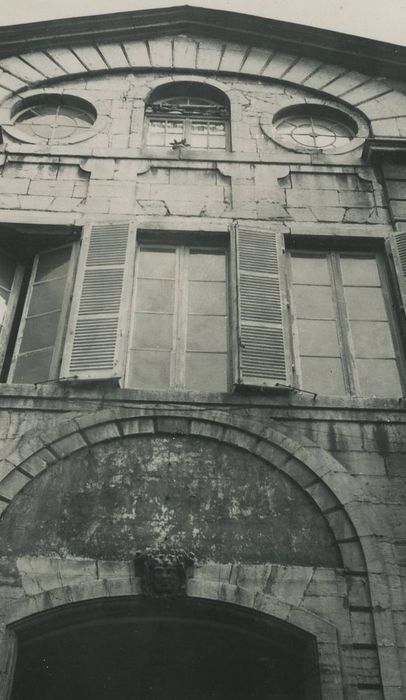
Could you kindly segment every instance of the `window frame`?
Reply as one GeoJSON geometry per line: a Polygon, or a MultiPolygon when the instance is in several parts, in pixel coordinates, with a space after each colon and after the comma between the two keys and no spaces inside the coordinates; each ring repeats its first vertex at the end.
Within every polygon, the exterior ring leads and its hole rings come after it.
{"type": "MultiPolygon", "coordinates": [[[[146,102],[144,116],[144,126],[143,141],[146,148],[153,149],[171,148],[170,144],[155,145],[148,142],[151,121],[177,121],[182,123],[182,132],[181,139],[185,139],[187,145],[194,151],[207,151],[211,152],[218,151],[222,153],[231,150],[231,120],[229,99],[222,91],[207,84],[195,82],[180,81],[160,86],[152,92],[146,102]],[[220,123],[224,125],[224,146],[218,147],[208,145],[204,147],[191,145],[192,126],[194,122],[215,123],[220,123]],[[182,98],[193,97],[207,101],[207,105],[202,104],[200,108],[203,113],[199,115],[199,106],[195,105],[193,111],[182,113],[182,109],[174,104],[173,109],[157,109],[153,112],[153,105],[167,99],[168,101],[182,98]],[[204,110],[211,104],[224,109],[224,115],[207,115],[204,110]]],[[[207,140],[209,145],[210,134],[207,133],[207,140]]]]}
{"type": "Polygon", "coordinates": [[[60,309],[56,309],[59,314],[55,339],[52,348],[52,358],[48,380],[39,379],[38,383],[59,380],[64,340],[66,335],[68,315],[75,281],[76,269],[80,247],[79,230],[74,227],[57,226],[51,233],[48,226],[34,225],[9,226],[1,225],[0,237],[1,241],[0,250],[15,266],[14,277],[4,318],[4,322],[0,332],[0,384],[34,384],[35,380],[22,382],[14,379],[16,367],[20,354],[20,349],[28,317],[27,315],[35,283],[36,272],[42,255],[66,248],[70,251],[69,255],[61,305],[60,309]]]}
{"type": "MultiPolygon", "coordinates": [[[[164,389],[150,389],[152,391],[185,392],[199,392],[203,390],[189,388],[185,386],[186,376],[186,369],[187,308],[184,304],[184,292],[189,280],[187,266],[185,258],[191,248],[197,251],[201,250],[205,252],[223,252],[225,260],[225,295],[227,332],[226,339],[227,346],[225,353],[227,359],[226,388],[217,393],[229,393],[233,386],[233,372],[235,352],[233,313],[231,258],[230,243],[226,235],[201,234],[185,231],[170,232],[164,231],[137,231],[136,240],[133,283],[131,297],[126,307],[129,315],[126,338],[124,345],[124,369],[121,384],[123,388],[129,388],[129,371],[131,344],[135,326],[137,290],[137,273],[139,261],[139,253],[141,249],[175,250],[176,261],[173,335],[178,338],[172,349],[173,357],[170,361],[170,385],[164,389]],[[179,381],[183,379],[183,386],[179,381]]],[[[148,388],[133,388],[144,392],[148,388]]]]}
{"type": "Polygon", "coordinates": [[[402,347],[400,322],[394,307],[396,301],[395,276],[383,246],[377,241],[371,240],[359,242],[349,241],[332,242],[326,239],[321,240],[306,238],[302,240],[292,239],[291,245],[286,247],[286,265],[285,272],[288,297],[288,307],[289,343],[292,360],[293,385],[300,391],[312,392],[310,389],[303,389],[303,378],[302,374],[298,327],[293,296],[292,253],[312,259],[318,257],[326,259],[330,277],[333,305],[336,315],[336,325],[345,392],[341,397],[367,399],[373,397],[363,395],[360,386],[355,361],[355,354],[349,322],[340,263],[340,256],[363,259],[375,259],[385,311],[393,346],[401,391],[406,392],[406,360],[402,347]]]}
{"type": "Polygon", "coordinates": [[[16,367],[20,354],[20,349],[24,334],[28,318],[28,313],[32,296],[34,290],[36,274],[41,254],[55,252],[64,248],[70,248],[71,250],[67,268],[66,280],[63,294],[63,298],[58,321],[50,368],[50,375],[48,381],[58,380],[62,358],[63,347],[63,343],[67,330],[67,322],[75,276],[79,247],[79,241],[62,244],[45,248],[39,251],[34,255],[31,266],[26,271],[29,275],[28,285],[25,293],[24,302],[21,314],[17,320],[18,325],[18,329],[14,344],[10,365],[7,372],[7,382],[13,382],[16,367]]]}

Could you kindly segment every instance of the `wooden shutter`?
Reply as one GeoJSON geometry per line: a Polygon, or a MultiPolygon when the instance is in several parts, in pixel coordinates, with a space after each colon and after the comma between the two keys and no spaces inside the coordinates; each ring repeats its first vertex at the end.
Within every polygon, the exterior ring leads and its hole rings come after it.
{"type": "Polygon", "coordinates": [[[135,232],[129,222],[114,224],[97,224],[85,230],[83,240],[69,326],[61,372],[61,379],[102,379],[119,378],[122,372],[123,358],[122,343],[127,320],[125,311],[130,299],[135,247],[135,232]]]}
{"type": "Polygon", "coordinates": [[[390,238],[390,244],[400,289],[402,300],[403,309],[406,315],[406,232],[400,232],[402,233],[392,234],[390,238]]]}
{"type": "Polygon", "coordinates": [[[0,249],[0,302],[1,306],[0,311],[0,365],[2,365],[5,358],[7,348],[11,329],[21,289],[24,271],[24,267],[6,251],[0,249]]]}
{"type": "Polygon", "coordinates": [[[284,337],[285,313],[282,302],[281,291],[281,277],[282,235],[263,228],[254,228],[237,225],[235,229],[235,249],[237,296],[238,365],[237,370],[237,384],[264,387],[286,386],[289,384],[286,353],[287,344],[284,337]]]}
{"type": "Polygon", "coordinates": [[[58,376],[63,336],[66,322],[75,257],[73,253],[75,245],[71,244],[43,250],[35,256],[32,268],[9,375],[9,380],[18,383],[32,383],[45,382],[58,376]]]}

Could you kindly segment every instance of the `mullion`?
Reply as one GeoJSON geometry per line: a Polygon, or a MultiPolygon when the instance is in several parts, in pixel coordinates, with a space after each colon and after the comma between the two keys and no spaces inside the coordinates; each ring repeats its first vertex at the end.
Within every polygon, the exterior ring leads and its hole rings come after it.
{"type": "Polygon", "coordinates": [[[347,391],[352,395],[360,395],[360,388],[355,360],[355,351],[353,343],[344,291],[344,287],[342,279],[340,261],[340,255],[338,251],[334,251],[329,253],[328,257],[332,282],[333,299],[337,310],[337,327],[339,343],[341,347],[341,356],[343,373],[347,391]]]}

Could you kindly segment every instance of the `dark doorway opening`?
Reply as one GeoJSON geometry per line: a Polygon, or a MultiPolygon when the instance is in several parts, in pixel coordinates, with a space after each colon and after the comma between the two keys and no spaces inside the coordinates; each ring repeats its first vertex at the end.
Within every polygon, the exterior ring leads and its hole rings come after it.
{"type": "Polygon", "coordinates": [[[315,643],[313,638],[294,627],[259,613],[246,612],[237,606],[188,599],[176,601],[153,601],[140,598],[120,598],[71,605],[32,617],[14,626],[18,641],[18,654],[12,696],[12,700],[139,700],[301,700],[316,700],[320,697],[315,643]]]}

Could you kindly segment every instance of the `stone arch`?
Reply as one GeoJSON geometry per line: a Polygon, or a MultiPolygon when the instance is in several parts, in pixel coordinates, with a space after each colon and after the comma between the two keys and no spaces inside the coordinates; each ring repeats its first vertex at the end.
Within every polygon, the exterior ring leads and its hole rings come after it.
{"type": "MultiPolygon", "coordinates": [[[[181,435],[194,435],[233,445],[271,464],[299,485],[311,498],[328,523],[340,550],[346,570],[366,573],[367,569],[363,552],[352,518],[357,516],[357,509],[351,506],[356,494],[352,494],[351,477],[342,465],[309,440],[306,446],[296,444],[293,440],[280,433],[273,425],[259,430],[256,423],[245,418],[229,417],[220,411],[169,411],[165,409],[145,409],[130,411],[108,410],[62,423],[54,431],[26,436],[17,450],[3,462],[3,477],[0,483],[0,509],[4,512],[17,494],[34,478],[58,460],[78,451],[105,441],[118,439],[122,436],[161,433],[181,435]]],[[[366,524],[358,523],[363,533],[367,528],[366,524]]]]}
{"type": "MultiPolygon", "coordinates": [[[[227,415],[220,410],[163,408],[109,409],[62,422],[49,431],[38,434],[33,431],[22,440],[17,450],[6,459],[0,467],[3,477],[0,483],[0,510],[5,511],[16,495],[38,475],[58,461],[87,447],[126,436],[164,434],[208,437],[219,442],[233,445],[268,462],[292,479],[307,492],[328,522],[340,549],[345,569],[349,574],[369,581],[366,591],[366,607],[362,614],[372,615],[379,638],[385,639],[385,647],[378,649],[384,681],[388,644],[392,655],[396,655],[395,634],[392,624],[385,615],[380,615],[382,590],[370,573],[385,572],[385,564],[374,535],[374,527],[359,507],[351,476],[341,464],[307,438],[301,445],[279,431],[271,420],[265,427],[250,419],[227,415]]],[[[294,619],[300,620],[302,614],[300,610],[293,614],[294,619]]],[[[238,596],[245,596],[240,585],[238,596]]],[[[37,606],[37,598],[31,605],[37,606]]]]}
{"type": "MultiPolygon", "coordinates": [[[[300,602],[297,606],[287,604],[271,594],[265,594],[261,589],[247,588],[230,584],[225,573],[218,572],[217,580],[201,577],[189,579],[186,595],[186,602],[214,603],[230,610],[234,609],[261,615],[263,620],[274,620],[282,624],[286,629],[299,630],[315,640],[321,675],[322,696],[323,700],[343,700],[342,691],[343,682],[338,630],[333,624],[322,616],[309,611],[300,602]],[[323,669],[328,669],[328,673],[323,674],[323,669]]],[[[18,627],[29,621],[35,622],[37,616],[41,618],[44,613],[68,610],[70,606],[85,605],[104,601],[109,602],[138,600],[141,595],[140,580],[131,576],[110,580],[106,579],[73,586],[63,586],[15,601],[10,606],[4,620],[3,634],[0,629],[0,642],[3,642],[4,657],[9,663],[10,670],[8,680],[9,689],[13,679],[11,669],[15,664],[17,653],[18,627]]],[[[5,700],[7,694],[3,695],[0,681],[0,698],[5,700]]]]}
{"type": "MultiPolygon", "coordinates": [[[[339,100],[350,108],[359,110],[369,120],[373,134],[377,136],[406,136],[406,95],[392,88],[389,82],[340,66],[305,56],[264,48],[248,43],[237,44],[226,41],[196,38],[191,35],[178,35],[141,40],[116,41],[88,43],[72,47],[50,48],[22,53],[0,59],[0,99],[3,104],[10,98],[32,89],[55,84],[64,80],[91,74],[102,74],[111,71],[149,71],[153,70],[192,71],[213,76],[225,74],[267,80],[275,80],[302,87],[330,99],[339,100]]],[[[2,116],[7,117],[7,109],[2,116]]]]}

